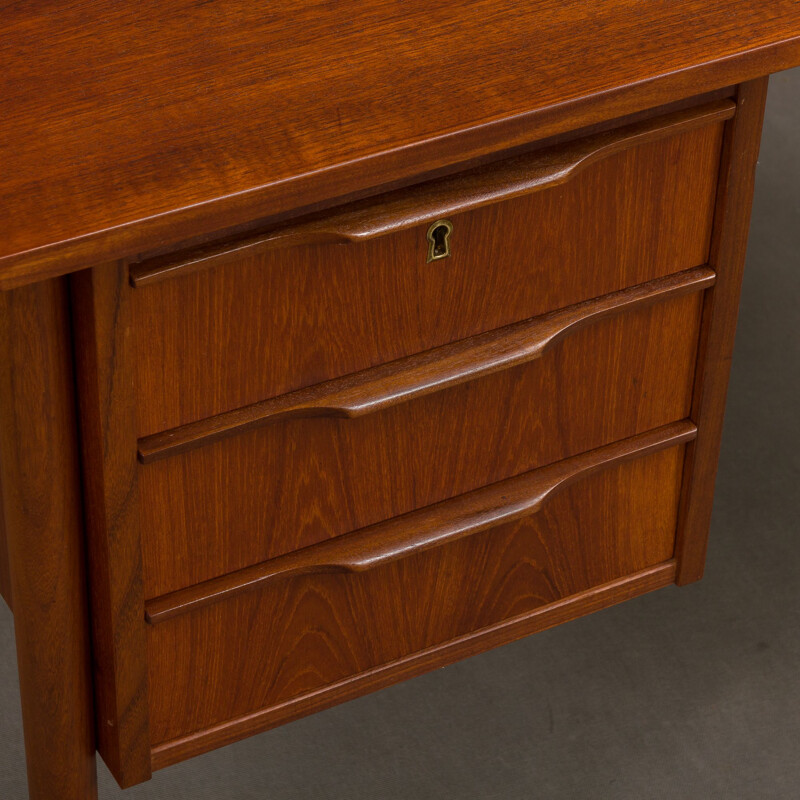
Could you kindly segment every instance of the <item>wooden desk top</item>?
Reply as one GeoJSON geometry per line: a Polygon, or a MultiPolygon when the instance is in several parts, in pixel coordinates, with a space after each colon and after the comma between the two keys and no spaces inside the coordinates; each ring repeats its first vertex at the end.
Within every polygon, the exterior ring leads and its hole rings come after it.
{"type": "Polygon", "coordinates": [[[346,4],[313,0],[266,4],[245,1],[163,0],[143,7],[98,0],[54,6],[39,2],[5,4],[0,17],[0,289],[167,244],[172,239],[233,228],[257,217],[272,217],[525,142],[800,64],[800,4],[795,0],[538,0],[526,3],[492,0],[459,2],[367,0],[346,4]]]}

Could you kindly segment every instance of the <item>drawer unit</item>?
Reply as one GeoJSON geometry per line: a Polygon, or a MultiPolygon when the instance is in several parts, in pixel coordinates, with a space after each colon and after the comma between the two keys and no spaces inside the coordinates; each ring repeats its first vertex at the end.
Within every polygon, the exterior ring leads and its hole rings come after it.
{"type": "Polygon", "coordinates": [[[100,752],[121,780],[344,699],[675,580],[687,454],[698,432],[692,420],[697,369],[702,367],[704,313],[719,276],[709,265],[723,135],[736,106],[722,98],[532,150],[240,238],[84,271],[71,279],[90,546],[100,752]]]}

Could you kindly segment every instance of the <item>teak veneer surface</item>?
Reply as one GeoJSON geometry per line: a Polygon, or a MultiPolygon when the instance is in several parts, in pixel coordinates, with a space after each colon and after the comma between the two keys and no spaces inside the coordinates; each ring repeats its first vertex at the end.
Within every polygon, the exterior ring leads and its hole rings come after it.
{"type": "Polygon", "coordinates": [[[70,276],[76,351],[76,376],[78,388],[89,571],[92,604],[93,654],[96,667],[94,678],[98,750],[122,787],[149,779],[146,665],[141,610],[143,602],[142,559],[139,532],[140,501],[137,486],[133,373],[130,363],[132,347],[129,298],[124,265],[110,264],[70,276]]]}
{"type": "Polygon", "coordinates": [[[670,585],[675,582],[676,560],[670,560],[519,614],[477,631],[469,633],[339,681],[275,706],[260,709],[154,746],[152,753],[152,769],[159,769],[321,710],[442,666],[566,622],[670,585]]]}
{"type": "Polygon", "coordinates": [[[146,602],[146,618],[149,624],[158,624],[170,618],[300,575],[339,573],[363,573],[534,514],[565,488],[613,465],[692,440],[696,437],[696,426],[686,419],[541,467],[352,532],[260,563],[146,602]]]}
{"type": "MultiPolygon", "coordinates": [[[[364,572],[291,577],[149,627],[151,737],[154,745],[269,707],[273,707],[424,650],[671,559],[673,554],[684,447],[671,445],[667,450],[609,467],[560,491],[530,515],[364,572]]],[[[691,424],[664,435],[666,442],[691,436],[691,424]]],[[[498,512],[506,498],[497,498],[498,512]]]]}
{"type": "Polygon", "coordinates": [[[621,151],[733,118],[736,108],[728,89],[722,89],[713,97],[706,95],[689,99],[679,108],[671,106],[623,118],[609,129],[607,123],[568,137],[566,142],[558,136],[501,160],[479,164],[471,168],[349,203],[332,210],[304,216],[250,235],[219,239],[206,244],[145,259],[130,265],[131,285],[139,287],[192,271],[238,259],[255,251],[304,244],[361,242],[420,225],[428,225],[436,220],[558,186],[573,179],[590,165],[621,151]]]}
{"type": "Polygon", "coordinates": [[[319,0],[263,5],[237,0],[225,3],[173,0],[135,7],[97,0],[60,4],[57,13],[45,2],[5,4],[0,23],[0,163],[14,165],[0,175],[0,285],[7,287],[224,229],[321,203],[531,141],[760,76],[800,63],[800,5],[794,0],[603,0],[540,0],[530,3],[488,0],[466,2],[362,0],[342,7],[319,0]]]}
{"type": "Polygon", "coordinates": [[[713,236],[709,260],[718,272],[718,283],[706,294],[703,312],[703,324],[693,402],[692,415],[702,433],[687,449],[686,488],[683,494],[676,554],[679,561],[677,582],[681,585],[701,579],[704,570],[713,501],[714,487],[721,442],[726,396],[736,328],[738,307],[745,262],[757,163],[767,95],[768,78],[740,86],[737,99],[738,109],[735,119],[729,123],[722,160],[713,236]]]}
{"type": "Polygon", "coordinates": [[[407,512],[511,476],[683,418],[689,415],[703,291],[698,292],[592,325],[566,338],[539,360],[356,419],[301,419],[284,421],[142,467],[140,473],[142,540],[146,598],[154,597],[407,512]]]}
{"type": "Polygon", "coordinates": [[[31,800],[94,800],[96,747],[123,788],[171,763],[659,587],[702,577],[768,73],[800,64],[800,3],[795,0],[464,0],[357,0],[351,3],[158,0],[149,4],[33,0],[2,5],[0,29],[0,592],[13,603],[31,800]],[[440,213],[454,222],[451,257],[427,264],[426,228],[440,213]]]}
{"type": "Polygon", "coordinates": [[[698,267],[587,301],[367,369],[139,439],[138,454],[140,462],[144,464],[203,446],[246,431],[287,420],[329,417],[356,419],[541,358],[566,338],[586,327],[626,312],[639,309],[712,286],[717,278],[709,267],[698,267]]]}
{"type": "Polygon", "coordinates": [[[12,607],[11,588],[11,581],[9,567],[7,534],[6,534],[2,494],[2,485],[0,485],[0,594],[10,608],[12,607]]]}
{"type": "MultiPolygon", "coordinates": [[[[0,293],[0,487],[3,493],[0,511],[3,515],[14,605],[14,625],[29,791],[31,800],[96,800],[95,737],[93,714],[93,679],[88,618],[84,536],[69,322],[70,314],[65,280],[57,280],[0,293]]],[[[2,716],[2,720],[13,719],[13,712],[2,716]]]]}
{"type": "Polygon", "coordinates": [[[146,436],[411,354],[707,263],[724,124],[715,123],[630,148],[591,165],[562,185],[453,216],[452,256],[427,264],[426,224],[364,242],[302,246],[244,253],[231,262],[132,290],[137,370],[139,436],[146,436]]]}

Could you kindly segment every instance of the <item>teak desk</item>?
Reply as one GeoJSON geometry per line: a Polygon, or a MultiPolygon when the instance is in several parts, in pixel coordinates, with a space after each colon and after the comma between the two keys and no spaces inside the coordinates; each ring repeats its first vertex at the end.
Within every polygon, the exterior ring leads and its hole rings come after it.
{"type": "Polygon", "coordinates": [[[663,586],[697,581],[702,575],[768,73],[800,64],[800,4],[795,0],[569,0],[438,2],[270,3],[161,0],[144,6],[95,0],[54,6],[37,2],[7,4],[0,17],[0,478],[2,485],[0,587],[14,612],[30,790],[32,800],[88,800],[96,796],[96,749],[124,788],[148,779],[151,771],[413,675],[663,586]]]}

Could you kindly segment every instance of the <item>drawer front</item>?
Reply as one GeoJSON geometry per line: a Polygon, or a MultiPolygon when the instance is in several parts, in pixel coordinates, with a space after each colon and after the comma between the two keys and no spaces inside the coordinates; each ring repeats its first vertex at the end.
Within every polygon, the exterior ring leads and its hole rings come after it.
{"type": "MultiPolygon", "coordinates": [[[[635,136],[622,151],[606,156],[600,142],[593,163],[561,165],[570,149],[556,148],[524,167],[533,174],[545,168],[556,186],[460,213],[448,212],[472,186],[468,177],[451,179],[440,205],[453,225],[450,257],[427,264],[429,218],[399,231],[357,242],[245,248],[209,261],[209,267],[134,289],[133,297],[137,368],[139,435],[145,436],[457,340],[705,263],[708,256],[723,124],[716,121],[672,135],[674,124],[665,124],[657,140],[637,145],[635,136]]],[[[401,203],[390,194],[357,214],[378,216],[401,203]]],[[[502,164],[498,169],[515,188],[522,179],[502,164]]],[[[402,211],[414,215],[413,197],[402,211]]],[[[501,196],[508,186],[493,187],[501,196]]],[[[489,168],[484,180],[495,180],[489,168]]]]}
{"type": "Polygon", "coordinates": [[[257,713],[259,727],[302,713],[310,699],[318,708],[362,681],[374,686],[410,669],[415,657],[428,666],[448,661],[447,650],[477,632],[486,632],[510,620],[516,625],[539,609],[658,565],[668,565],[673,554],[683,458],[682,441],[692,436],[692,425],[685,423],[643,437],[650,443],[626,441],[598,472],[579,465],[570,486],[563,476],[548,479],[549,492],[540,486],[496,485],[451,513],[452,501],[427,518],[410,518],[405,526],[376,529],[337,554],[314,556],[311,547],[305,563],[275,573],[264,583],[149,626],[150,724],[155,749],[181,749],[180,737],[194,737],[192,747],[202,747],[202,731],[214,745],[227,725],[238,736],[257,713]],[[425,550],[419,539],[435,525],[456,540],[425,550]],[[411,555],[398,559],[392,549],[401,550],[411,537],[411,555]],[[485,517],[501,519],[505,514],[510,521],[486,528],[485,517]],[[531,505],[537,492],[546,496],[538,505],[531,505]]]}
{"type": "Polygon", "coordinates": [[[146,598],[151,598],[407,512],[517,474],[683,418],[689,414],[705,277],[701,280],[682,279],[685,294],[591,324],[553,344],[539,359],[350,420],[330,416],[282,420],[143,465],[139,479],[146,598]]]}

